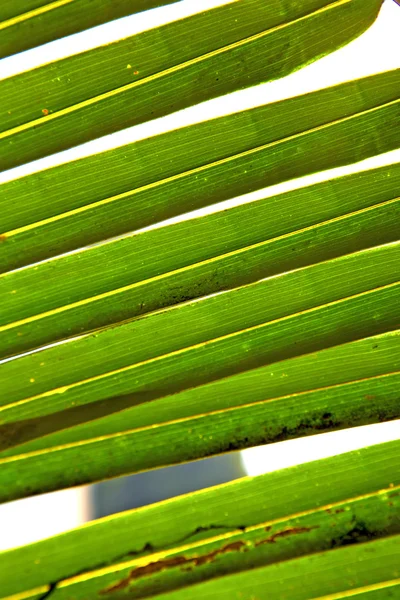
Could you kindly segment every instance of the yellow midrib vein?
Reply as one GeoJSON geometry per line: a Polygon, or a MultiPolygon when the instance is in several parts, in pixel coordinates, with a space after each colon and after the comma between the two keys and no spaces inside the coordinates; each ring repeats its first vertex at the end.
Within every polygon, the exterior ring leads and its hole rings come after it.
{"type": "MultiPolygon", "coordinates": [[[[400,586],[400,578],[397,579],[387,580],[365,586],[339,592],[323,596],[319,596],[314,600],[343,600],[347,598],[357,597],[357,596],[366,594],[367,593],[387,589],[396,586],[400,586]]],[[[395,598],[394,594],[392,598],[395,598]]]]}
{"type": "Polygon", "coordinates": [[[18,24],[40,16],[46,13],[56,9],[72,3],[77,2],[77,0],[57,0],[22,14],[18,15],[0,23],[0,31],[14,26],[18,24]]]}

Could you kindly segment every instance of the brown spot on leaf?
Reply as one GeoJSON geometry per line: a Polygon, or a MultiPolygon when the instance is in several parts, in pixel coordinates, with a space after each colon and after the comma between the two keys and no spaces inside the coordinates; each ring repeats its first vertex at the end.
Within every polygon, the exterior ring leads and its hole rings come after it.
{"type": "Polygon", "coordinates": [[[42,111],[43,115],[47,116],[49,114],[49,110],[46,108],[42,109],[42,111]]]}
{"type": "Polygon", "coordinates": [[[5,242],[7,239],[6,235],[4,234],[0,234],[0,243],[3,242],[5,242]]]}
{"type": "Polygon", "coordinates": [[[377,397],[374,395],[365,395],[365,399],[368,400],[373,400],[377,397]]]}
{"type": "Polygon", "coordinates": [[[264,544],[275,543],[277,539],[303,533],[306,533],[319,526],[313,526],[309,527],[295,527],[282,530],[277,532],[268,538],[259,541],[254,545],[258,546],[264,544]]]}

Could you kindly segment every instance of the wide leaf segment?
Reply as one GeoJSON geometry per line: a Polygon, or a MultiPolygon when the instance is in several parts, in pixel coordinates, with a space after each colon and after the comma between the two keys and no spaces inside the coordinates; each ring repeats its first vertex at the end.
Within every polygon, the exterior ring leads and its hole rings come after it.
{"type": "MultiPolygon", "coordinates": [[[[0,358],[0,471],[0,502],[297,437],[399,418],[400,340],[398,327],[400,244],[398,240],[400,163],[352,174],[258,200],[170,225],[162,220],[280,182],[365,159],[400,147],[400,70],[395,70],[172,131],[10,181],[0,186],[0,358]]],[[[355,596],[372,600],[395,596],[399,591],[400,479],[400,444],[393,442],[218,487],[98,521],[50,539],[0,555],[0,597],[10,600],[77,600],[158,597],[165,599],[259,597],[302,599],[355,596]]],[[[285,75],[353,39],[377,17],[380,0],[236,1],[0,82],[0,95],[5,107],[0,116],[0,162],[5,169],[240,88],[285,75]]],[[[11,53],[119,16],[169,2],[118,2],[78,0],[51,2],[18,1],[0,6],[1,53],[11,53]]]]}

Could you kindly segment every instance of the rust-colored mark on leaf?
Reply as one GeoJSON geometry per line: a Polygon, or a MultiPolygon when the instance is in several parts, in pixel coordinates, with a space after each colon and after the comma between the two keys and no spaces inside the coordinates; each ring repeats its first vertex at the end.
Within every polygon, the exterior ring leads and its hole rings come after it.
{"type": "Polygon", "coordinates": [[[49,110],[46,108],[42,109],[42,111],[43,115],[47,116],[49,114],[49,110]]]}
{"type": "Polygon", "coordinates": [[[7,239],[6,235],[4,234],[0,234],[0,243],[3,242],[5,242],[7,239]]]}
{"type": "Polygon", "coordinates": [[[275,533],[268,538],[259,541],[254,544],[257,546],[265,544],[275,543],[277,539],[290,536],[308,532],[318,527],[319,526],[311,526],[309,527],[295,527],[282,530],[275,533]]]}
{"type": "Polygon", "coordinates": [[[145,575],[150,575],[166,568],[180,565],[185,563],[189,560],[183,556],[152,562],[142,567],[139,567],[131,571],[130,574],[119,582],[101,591],[100,593],[107,593],[119,591],[126,588],[129,584],[131,580],[138,578],[145,575]]]}
{"type": "Polygon", "coordinates": [[[336,514],[344,512],[346,510],[343,508],[339,508],[334,510],[332,509],[326,509],[325,512],[327,512],[329,514],[336,514]]]}
{"type": "Polygon", "coordinates": [[[120,591],[126,588],[132,581],[141,577],[154,574],[168,568],[184,565],[181,571],[191,571],[193,567],[202,565],[213,561],[219,555],[228,552],[240,551],[246,546],[245,542],[238,540],[205,555],[191,557],[179,556],[160,560],[132,570],[128,576],[115,584],[98,592],[101,594],[105,594],[120,591]]]}
{"type": "Polygon", "coordinates": [[[373,400],[377,397],[374,395],[365,395],[365,399],[368,400],[373,400]]]}
{"type": "Polygon", "coordinates": [[[138,75],[140,73],[138,72],[140,71],[137,70],[133,71],[134,76],[135,75],[138,75]]]}

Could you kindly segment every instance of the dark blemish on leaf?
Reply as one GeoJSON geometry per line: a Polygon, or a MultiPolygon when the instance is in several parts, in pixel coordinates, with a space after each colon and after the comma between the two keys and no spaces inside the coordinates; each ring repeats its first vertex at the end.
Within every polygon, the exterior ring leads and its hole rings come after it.
{"type": "Polygon", "coordinates": [[[99,592],[99,594],[105,594],[123,590],[134,580],[146,576],[152,575],[165,569],[185,565],[182,570],[186,571],[191,570],[195,567],[211,562],[219,555],[228,552],[240,551],[246,546],[245,542],[239,540],[207,554],[199,556],[190,557],[180,556],[159,560],[137,568],[132,570],[128,576],[115,584],[99,592]]]}
{"type": "Polygon", "coordinates": [[[4,242],[8,239],[7,238],[5,234],[1,234],[0,237],[0,243],[3,242],[4,242]]]}
{"type": "Polygon", "coordinates": [[[138,75],[139,73],[140,72],[136,70],[134,71],[133,72],[134,75],[138,75]]]}
{"type": "Polygon", "coordinates": [[[277,539],[290,536],[308,532],[320,526],[311,526],[309,527],[297,527],[285,529],[277,532],[268,538],[256,542],[255,546],[266,544],[275,543],[277,539]]]}
{"type": "Polygon", "coordinates": [[[368,400],[373,400],[377,397],[374,395],[365,395],[365,399],[368,400]]]}
{"type": "Polygon", "coordinates": [[[47,116],[49,114],[49,110],[45,108],[43,109],[42,110],[43,115],[47,116]]]}
{"type": "Polygon", "coordinates": [[[378,344],[376,344],[372,346],[372,349],[377,349],[378,348],[378,344]]]}
{"type": "Polygon", "coordinates": [[[343,535],[337,538],[332,540],[331,545],[332,548],[339,547],[356,543],[360,543],[368,541],[380,536],[381,532],[374,530],[370,531],[365,524],[360,522],[355,524],[352,529],[343,535]]]}
{"type": "Polygon", "coordinates": [[[48,585],[50,585],[49,589],[47,591],[44,595],[39,598],[39,600],[45,600],[51,596],[49,595],[52,595],[56,588],[58,582],[52,582],[48,585]]]}

